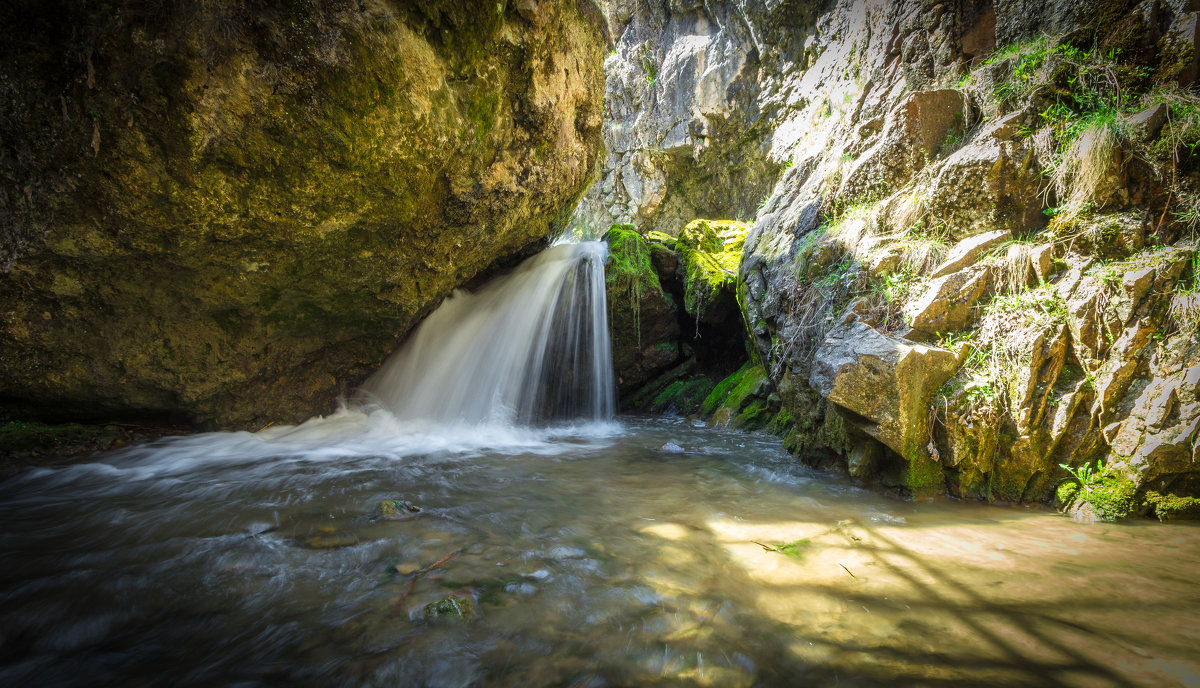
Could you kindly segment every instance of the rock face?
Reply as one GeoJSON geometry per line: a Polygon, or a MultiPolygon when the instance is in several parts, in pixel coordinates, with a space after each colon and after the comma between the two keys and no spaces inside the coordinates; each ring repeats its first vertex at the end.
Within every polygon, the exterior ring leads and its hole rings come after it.
{"type": "Polygon", "coordinates": [[[768,157],[773,122],[785,104],[775,86],[761,82],[763,64],[782,52],[803,52],[819,3],[797,2],[678,3],[665,0],[613,1],[609,8],[618,47],[606,59],[605,127],[604,136],[607,155],[600,180],[586,192],[573,221],[578,231],[596,237],[614,223],[633,223],[644,231],[658,230],[675,236],[694,218],[751,218],[757,204],[772,187],[781,163],[768,157]],[[774,94],[770,103],[761,95],[767,90],[774,94]]]}
{"type": "Polygon", "coordinates": [[[743,2],[720,5],[637,0],[613,10],[617,50],[607,61],[608,159],[574,219],[577,227],[622,218],[675,233],[699,217],[753,218],[739,269],[737,296],[755,353],[793,423],[785,443],[805,461],[826,466],[832,454],[850,474],[916,495],[942,489],[966,498],[1044,502],[1074,477],[1061,467],[1104,466],[1090,495],[1117,495],[1086,507],[1103,519],[1130,508],[1170,517],[1192,512],[1200,476],[1194,457],[1200,416],[1189,376],[1200,362],[1200,269],[1189,209],[1200,192],[1199,128],[1193,95],[1155,86],[1194,82],[1196,3],[1087,0],[1056,2],[1000,0],[960,3],[838,0],[824,4],[743,2]],[[725,194],[731,171],[741,176],[738,200],[725,194]],[[929,352],[929,365],[903,365],[915,351],[929,352]],[[1115,116],[1097,109],[1099,102],[1121,103],[1115,116]],[[1116,83],[1088,77],[1104,72],[1116,83]]]}
{"type": "Polygon", "coordinates": [[[0,298],[0,398],[26,412],[38,409],[60,415],[171,414],[209,425],[253,427],[269,421],[293,421],[328,409],[336,395],[365,376],[416,321],[455,286],[561,228],[592,172],[600,141],[604,20],[589,3],[382,2],[212,3],[158,2],[17,2],[0,9],[7,37],[0,51],[0,298]]]}
{"type": "Polygon", "coordinates": [[[917,494],[930,494],[942,491],[941,469],[931,457],[929,410],[933,392],[954,374],[960,364],[954,352],[917,344],[883,334],[862,322],[849,322],[831,330],[813,357],[810,376],[810,385],[829,401],[861,418],[860,428],[906,459],[913,474],[904,482],[917,494]]]}

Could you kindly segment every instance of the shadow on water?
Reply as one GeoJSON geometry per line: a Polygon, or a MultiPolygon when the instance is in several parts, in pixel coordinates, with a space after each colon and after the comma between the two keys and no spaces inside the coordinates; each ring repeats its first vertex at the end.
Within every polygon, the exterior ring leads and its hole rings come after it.
{"type": "Polygon", "coordinates": [[[397,460],[363,457],[208,465],[139,479],[100,466],[0,483],[0,556],[0,683],[73,685],[146,684],[521,686],[827,686],[934,685],[1080,686],[1184,685],[1198,682],[1200,530],[1189,526],[1080,526],[1048,512],[941,502],[916,504],[893,501],[793,465],[774,439],[691,428],[683,424],[631,421],[624,436],[603,441],[561,439],[546,453],[481,451],[397,460]],[[449,593],[471,598],[479,610],[472,619],[423,619],[424,607],[449,593]],[[371,511],[382,500],[399,496],[417,501],[423,512],[389,522],[371,511]],[[690,449],[680,454],[658,450],[667,439],[690,449]],[[414,580],[411,571],[453,556],[414,580]]]}

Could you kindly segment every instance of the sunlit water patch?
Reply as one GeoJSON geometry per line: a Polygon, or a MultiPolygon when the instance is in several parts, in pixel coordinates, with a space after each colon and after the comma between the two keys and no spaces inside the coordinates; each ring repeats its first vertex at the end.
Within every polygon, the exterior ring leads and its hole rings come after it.
{"type": "Polygon", "coordinates": [[[0,685],[423,685],[427,686],[810,685],[938,684],[1103,686],[1195,684],[1200,678],[1200,585],[1200,530],[1191,525],[1079,525],[1044,509],[991,507],[967,503],[896,501],[796,465],[773,438],[692,427],[683,421],[636,420],[532,430],[406,427],[382,412],[344,411],[328,419],[260,434],[203,434],[104,456],[89,464],[27,473],[0,484],[0,685]]]}

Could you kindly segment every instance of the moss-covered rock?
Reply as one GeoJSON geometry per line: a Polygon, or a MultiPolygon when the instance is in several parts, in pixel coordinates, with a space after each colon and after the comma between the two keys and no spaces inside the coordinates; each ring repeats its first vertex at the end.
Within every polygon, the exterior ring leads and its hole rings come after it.
{"type": "Polygon", "coordinates": [[[1147,492],[1144,499],[1144,506],[1161,521],[1176,520],[1200,520],[1200,499],[1189,496],[1180,496],[1169,493],[1161,493],[1153,490],[1147,492]]]}
{"type": "Polygon", "coordinates": [[[560,229],[592,172],[600,142],[603,42],[601,25],[587,3],[543,2],[535,8],[478,1],[407,3],[302,0],[283,4],[16,0],[0,7],[7,38],[0,46],[0,181],[0,398],[61,416],[169,413],[209,425],[254,427],[272,420],[295,421],[331,407],[336,395],[368,374],[413,324],[455,286],[560,229]]]}
{"type": "MultiPolygon", "coordinates": [[[[1136,505],[1135,497],[1137,489],[1132,479],[1121,470],[1106,469],[1089,477],[1086,483],[1078,485],[1066,508],[1075,520],[1086,522],[1102,521],[1113,522],[1125,518],[1134,512],[1136,505]]],[[[1060,486],[1058,496],[1065,496],[1066,490],[1060,486]]]]}
{"type": "Polygon", "coordinates": [[[737,278],[746,236],[750,227],[749,223],[737,221],[695,220],[687,225],[679,236],[675,246],[680,255],[685,276],[684,306],[687,313],[702,322],[717,325],[729,320],[731,314],[737,314],[736,290],[737,278]]]}
{"type": "Polygon", "coordinates": [[[680,333],[674,299],[663,288],[652,260],[652,247],[661,245],[648,243],[632,225],[614,225],[603,237],[609,245],[609,258],[606,268],[606,287],[614,370],[618,383],[619,394],[626,395],[640,388],[665,369],[677,363],[680,357],[680,333]]]}
{"type": "Polygon", "coordinates": [[[468,620],[478,615],[478,609],[474,599],[470,595],[455,594],[423,606],[421,614],[426,621],[440,620],[468,620]]]}
{"type": "Polygon", "coordinates": [[[676,380],[656,394],[651,403],[649,410],[655,413],[672,412],[685,415],[697,413],[715,386],[715,382],[710,378],[701,376],[676,380]]]}
{"type": "Polygon", "coordinates": [[[774,421],[778,429],[783,428],[777,415],[780,411],[777,399],[771,399],[769,395],[772,388],[765,370],[755,362],[747,362],[738,370],[717,384],[705,399],[701,408],[702,413],[713,418],[714,422],[736,428],[757,429],[766,427],[774,421]]]}

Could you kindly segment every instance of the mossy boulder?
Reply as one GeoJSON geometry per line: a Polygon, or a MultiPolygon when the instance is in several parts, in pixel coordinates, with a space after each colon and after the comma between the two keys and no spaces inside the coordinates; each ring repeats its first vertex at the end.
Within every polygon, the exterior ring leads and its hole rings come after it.
{"type": "Polygon", "coordinates": [[[640,388],[661,372],[680,361],[680,332],[675,301],[663,288],[652,258],[652,249],[670,250],[660,244],[647,242],[632,225],[614,225],[603,237],[609,245],[609,258],[606,268],[606,287],[614,370],[620,394],[626,395],[640,388]]]}
{"type": "Polygon", "coordinates": [[[422,608],[421,615],[426,621],[443,620],[467,620],[478,616],[478,608],[476,602],[471,596],[463,594],[454,594],[426,605],[422,608]]]}
{"type": "Polygon", "coordinates": [[[1190,496],[1181,496],[1169,493],[1162,493],[1151,490],[1146,493],[1144,500],[1144,507],[1161,521],[1176,520],[1200,520],[1200,499],[1190,496]]]}
{"type": "Polygon", "coordinates": [[[1131,477],[1120,470],[1107,469],[1089,477],[1087,484],[1080,484],[1076,480],[1074,491],[1068,486],[1060,486],[1056,492],[1056,497],[1065,510],[1076,520],[1089,523],[1097,521],[1112,522],[1125,518],[1134,512],[1136,505],[1135,497],[1137,489],[1131,477]]]}
{"type": "Polygon", "coordinates": [[[780,406],[769,398],[772,387],[765,370],[755,362],[747,362],[738,370],[717,384],[705,399],[701,408],[702,413],[713,418],[715,422],[737,428],[756,429],[767,427],[775,418],[780,406]]]}
{"type": "Polygon", "coordinates": [[[211,426],[256,427],[271,421],[295,421],[331,408],[337,395],[369,374],[409,328],[457,285],[558,231],[592,173],[600,143],[603,22],[590,4],[563,1],[528,4],[440,1],[398,4],[377,0],[240,3],[20,0],[0,6],[7,37],[0,48],[0,311],[0,398],[23,410],[70,418],[119,414],[172,416],[211,426]]]}
{"type": "Polygon", "coordinates": [[[679,253],[685,277],[684,307],[687,313],[701,322],[712,325],[720,325],[736,317],[738,310],[736,295],[737,278],[746,237],[750,227],[749,223],[739,221],[700,220],[689,223],[676,240],[676,249],[679,253]]]}

